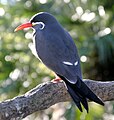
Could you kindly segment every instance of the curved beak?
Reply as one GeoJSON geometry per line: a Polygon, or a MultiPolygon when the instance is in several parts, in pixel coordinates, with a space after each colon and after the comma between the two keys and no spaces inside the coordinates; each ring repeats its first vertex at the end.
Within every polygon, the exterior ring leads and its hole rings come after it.
{"type": "Polygon", "coordinates": [[[17,27],[14,31],[15,32],[19,30],[23,30],[25,28],[29,28],[33,26],[32,23],[28,22],[29,23],[25,23],[17,27]]]}

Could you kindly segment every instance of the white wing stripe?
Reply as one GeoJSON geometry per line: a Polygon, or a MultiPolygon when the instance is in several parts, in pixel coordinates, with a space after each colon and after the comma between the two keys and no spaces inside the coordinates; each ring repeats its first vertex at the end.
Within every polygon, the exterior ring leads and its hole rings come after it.
{"type": "Polygon", "coordinates": [[[64,64],[69,65],[74,65],[70,62],[67,62],[63,61],[64,64]]]}
{"type": "Polygon", "coordinates": [[[76,67],[78,65],[78,61],[77,60],[74,64],[76,67]]]}
{"type": "Polygon", "coordinates": [[[77,60],[74,64],[70,62],[64,61],[63,60],[63,64],[73,66],[71,65],[77,66],[78,65],[78,61],[77,60]]]}

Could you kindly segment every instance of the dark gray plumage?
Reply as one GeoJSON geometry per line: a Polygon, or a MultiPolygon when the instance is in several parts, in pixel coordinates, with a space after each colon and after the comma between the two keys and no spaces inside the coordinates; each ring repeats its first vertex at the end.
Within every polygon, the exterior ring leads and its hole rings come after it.
{"type": "Polygon", "coordinates": [[[87,98],[93,101],[102,105],[104,105],[104,103],[86,86],[82,80],[82,78],[80,66],[80,61],[75,43],[74,42],[68,32],[63,29],[63,28],[51,14],[44,12],[42,13],[37,14],[31,18],[30,22],[33,24],[35,24],[33,27],[35,30],[34,36],[35,44],[36,51],[41,61],[49,68],[53,71],[62,79],[63,79],[66,84],[67,88],[67,89],[75,103],[82,112],[81,102],[83,106],[84,106],[88,113],[88,107],[87,98]]]}
{"type": "Polygon", "coordinates": [[[83,78],[81,76],[80,64],[78,64],[75,68],[75,66],[63,64],[64,61],[72,63],[75,63],[76,61],[80,62],[79,57],[77,53],[77,50],[75,44],[72,39],[68,32],[66,32],[56,20],[54,17],[47,13],[42,13],[44,14],[38,14],[38,16],[36,15],[37,16],[32,19],[31,18],[31,22],[35,21],[39,22],[43,22],[45,25],[44,29],[42,30],[39,28],[38,30],[38,27],[41,27],[39,24],[34,26],[35,30],[36,30],[34,34],[35,43],[36,49],[37,52],[39,57],[45,65],[51,69],[56,73],[61,75],[62,76],[63,76],[72,82],[76,83],[76,79],[74,79],[77,75],[81,77],[79,78],[83,78]],[[47,21],[48,19],[50,20],[45,22],[43,19],[47,20],[45,19],[48,18],[47,21]]]}

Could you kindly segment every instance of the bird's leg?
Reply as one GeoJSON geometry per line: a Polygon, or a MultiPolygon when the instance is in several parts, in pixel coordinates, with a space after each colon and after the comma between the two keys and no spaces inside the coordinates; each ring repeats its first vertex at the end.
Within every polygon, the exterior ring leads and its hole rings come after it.
{"type": "Polygon", "coordinates": [[[62,81],[62,79],[58,77],[58,78],[53,79],[52,81],[55,82],[59,82],[61,79],[62,81]]]}
{"type": "Polygon", "coordinates": [[[52,80],[52,82],[58,82],[62,80],[62,79],[55,74],[55,79],[52,80]]]}

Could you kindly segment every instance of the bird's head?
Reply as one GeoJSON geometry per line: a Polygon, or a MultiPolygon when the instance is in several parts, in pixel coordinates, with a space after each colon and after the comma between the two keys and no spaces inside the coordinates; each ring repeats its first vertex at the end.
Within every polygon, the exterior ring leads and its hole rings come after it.
{"type": "Polygon", "coordinates": [[[36,30],[37,29],[43,29],[45,26],[46,25],[52,24],[56,22],[57,22],[55,18],[50,14],[46,12],[40,12],[42,13],[35,14],[30,20],[30,21],[19,26],[14,30],[16,31],[21,30],[25,28],[32,28],[36,30]]]}

